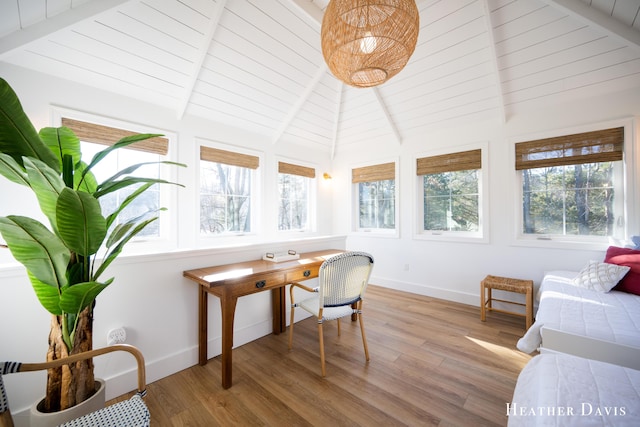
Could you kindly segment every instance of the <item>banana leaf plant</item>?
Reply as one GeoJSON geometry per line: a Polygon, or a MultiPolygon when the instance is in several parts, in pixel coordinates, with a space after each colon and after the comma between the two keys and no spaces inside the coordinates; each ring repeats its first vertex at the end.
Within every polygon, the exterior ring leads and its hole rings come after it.
{"type": "MultiPolygon", "coordinates": [[[[48,226],[30,217],[11,215],[0,217],[0,233],[14,258],[24,266],[39,302],[52,315],[47,361],[92,349],[93,312],[97,296],[115,280],[111,277],[102,278],[107,269],[122,252],[125,245],[148,225],[158,219],[160,209],[119,224],[116,219],[123,209],[155,184],[176,184],[164,180],[130,176],[140,167],[148,163],[134,165],[118,172],[99,184],[91,170],[113,151],[159,135],[153,134],[140,134],[126,137],[95,155],[88,164],[82,161],[79,138],[69,128],[43,128],[38,133],[25,113],[15,92],[5,80],[0,78],[0,174],[10,181],[30,188],[36,196],[40,209],[49,222],[48,226]],[[126,186],[135,190],[113,212],[103,213],[99,199],[126,186]]],[[[96,391],[92,359],[49,371],[43,411],[50,412],[67,409],[89,398],[96,391]]],[[[157,163],[179,166],[185,165],[162,161],[157,163]]]]}

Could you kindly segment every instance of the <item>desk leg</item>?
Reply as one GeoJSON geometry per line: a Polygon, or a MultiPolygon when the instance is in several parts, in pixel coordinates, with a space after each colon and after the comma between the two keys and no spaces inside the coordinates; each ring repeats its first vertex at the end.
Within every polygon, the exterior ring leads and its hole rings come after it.
{"type": "Polygon", "coordinates": [[[233,345],[234,319],[237,300],[238,296],[225,296],[220,298],[222,319],[222,352],[221,356],[222,366],[222,385],[224,389],[230,388],[232,384],[232,353],[233,345]]]}
{"type": "Polygon", "coordinates": [[[285,332],[286,328],[286,287],[280,287],[272,289],[272,305],[273,327],[273,334],[277,335],[280,333],[285,332]]]}
{"type": "Polygon", "coordinates": [[[207,329],[208,315],[208,295],[203,286],[199,286],[198,319],[199,328],[198,331],[199,355],[199,365],[206,365],[208,358],[208,333],[207,329]]]}

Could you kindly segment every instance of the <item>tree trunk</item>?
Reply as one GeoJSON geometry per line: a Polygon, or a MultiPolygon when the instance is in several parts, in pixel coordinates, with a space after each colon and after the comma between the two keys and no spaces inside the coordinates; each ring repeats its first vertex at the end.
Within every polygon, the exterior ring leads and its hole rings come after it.
{"type": "MultiPolygon", "coordinates": [[[[43,412],[55,412],[69,408],[91,397],[95,392],[94,368],[92,358],[68,365],[48,370],[47,387],[43,412]]],[[[80,313],[73,343],[73,349],[69,352],[62,338],[62,316],[52,316],[52,320],[49,341],[49,349],[47,355],[47,361],[56,360],[66,356],[92,350],[92,307],[90,306],[80,313]]]]}

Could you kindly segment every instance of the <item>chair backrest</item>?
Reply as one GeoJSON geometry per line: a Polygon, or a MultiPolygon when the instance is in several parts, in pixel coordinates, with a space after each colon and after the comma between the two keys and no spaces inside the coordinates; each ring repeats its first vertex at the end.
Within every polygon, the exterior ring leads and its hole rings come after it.
{"type": "Polygon", "coordinates": [[[326,260],[321,266],[319,272],[319,288],[318,288],[320,304],[324,307],[332,307],[349,305],[361,300],[368,284],[374,261],[372,255],[365,252],[350,251],[337,255],[326,260]]]}
{"type": "Polygon", "coordinates": [[[137,363],[138,383],[138,388],[137,395],[143,398],[146,394],[146,375],[144,358],[140,350],[133,346],[126,344],[118,344],[110,346],[87,351],[47,362],[37,363],[0,362],[0,427],[13,426],[13,423],[7,397],[6,390],[1,376],[8,374],[44,370],[69,364],[77,361],[91,358],[116,351],[124,351],[132,354],[135,358],[137,363]]]}

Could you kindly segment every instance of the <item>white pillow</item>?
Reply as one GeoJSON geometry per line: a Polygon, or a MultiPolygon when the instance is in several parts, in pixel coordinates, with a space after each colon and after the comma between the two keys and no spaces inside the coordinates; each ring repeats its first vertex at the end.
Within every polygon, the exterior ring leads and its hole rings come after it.
{"type": "Polygon", "coordinates": [[[594,261],[589,261],[588,265],[583,268],[573,280],[575,285],[588,289],[600,292],[607,292],[617,285],[618,283],[630,269],[630,267],[594,261]]]}

